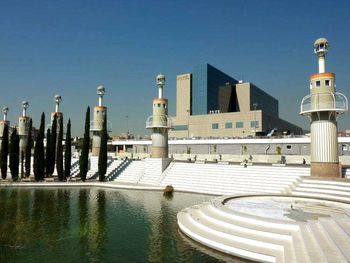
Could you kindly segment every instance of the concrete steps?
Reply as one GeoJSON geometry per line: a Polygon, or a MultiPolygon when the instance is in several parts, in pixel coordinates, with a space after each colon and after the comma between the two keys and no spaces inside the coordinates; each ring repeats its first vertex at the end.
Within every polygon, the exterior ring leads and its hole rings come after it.
{"type": "Polygon", "coordinates": [[[274,219],[242,213],[229,208],[222,204],[223,197],[215,200],[186,208],[179,212],[177,217],[180,230],[193,239],[203,244],[219,251],[240,257],[261,262],[350,262],[350,215],[344,214],[335,214],[331,216],[320,217],[316,220],[309,220],[305,222],[295,221],[289,221],[282,219],[274,219]]]}
{"type": "Polygon", "coordinates": [[[159,158],[149,158],[145,159],[145,171],[143,175],[138,182],[139,183],[141,184],[158,185],[161,179],[166,172],[165,170],[171,162],[171,159],[159,158]]]}
{"type": "Polygon", "coordinates": [[[344,256],[346,261],[346,262],[350,262],[350,243],[349,239],[350,237],[346,231],[332,218],[320,218],[319,220],[320,224],[333,242],[336,244],[337,249],[339,249],[344,256]]]}
{"type": "Polygon", "coordinates": [[[346,202],[350,203],[350,181],[335,181],[331,180],[309,179],[302,179],[301,182],[292,189],[291,194],[295,196],[304,196],[316,198],[321,198],[330,200],[346,202]]]}
{"type": "Polygon", "coordinates": [[[119,176],[114,179],[114,181],[121,182],[133,183],[137,183],[142,176],[143,176],[145,168],[145,163],[142,161],[131,161],[131,162],[126,168],[119,176]]]}
{"type": "Polygon", "coordinates": [[[71,177],[75,177],[79,176],[80,171],[79,164],[79,159],[77,158],[72,158],[71,163],[71,174],[70,172],[71,177]]]}
{"type": "Polygon", "coordinates": [[[117,170],[119,166],[124,161],[120,160],[112,160],[112,161],[108,167],[107,166],[106,174],[106,178],[109,178],[113,176],[113,175],[117,170]]]}
{"type": "Polygon", "coordinates": [[[190,163],[186,163],[174,162],[169,168],[163,176],[160,183],[161,186],[172,185],[176,190],[201,193],[206,193],[218,195],[224,195],[256,193],[288,193],[297,186],[302,176],[309,175],[309,169],[305,168],[261,166],[252,166],[245,168],[239,165],[208,164],[190,163]]]}
{"type": "Polygon", "coordinates": [[[192,216],[190,211],[185,211],[178,214],[179,225],[181,230],[186,234],[190,236],[198,242],[206,244],[223,252],[243,257],[252,260],[258,260],[264,262],[275,262],[275,258],[282,260],[283,258],[282,246],[271,245],[265,242],[252,241],[249,239],[232,235],[211,229],[211,228],[201,223],[201,219],[192,216]]]}

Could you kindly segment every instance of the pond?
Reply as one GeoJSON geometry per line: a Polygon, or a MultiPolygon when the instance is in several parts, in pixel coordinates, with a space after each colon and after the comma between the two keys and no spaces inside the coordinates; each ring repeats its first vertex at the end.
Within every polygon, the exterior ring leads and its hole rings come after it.
{"type": "Polygon", "coordinates": [[[175,193],[172,199],[164,198],[161,192],[91,188],[8,188],[0,188],[0,262],[148,262],[237,262],[237,260],[204,248],[181,234],[178,229],[176,217],[177,212],[186,207],[212,199],[212,196],[181,193],[175,193]]]}

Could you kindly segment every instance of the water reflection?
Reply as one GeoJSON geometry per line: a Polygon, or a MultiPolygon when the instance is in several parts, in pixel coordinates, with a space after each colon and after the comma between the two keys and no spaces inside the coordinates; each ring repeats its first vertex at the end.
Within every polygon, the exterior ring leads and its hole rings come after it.
{"type": "Polygon", "coordinates": [[[183,238],[179,233],[175,214],[182,208],[211,199],[209,196],[205,196],[176,193],[173,199],[165,199],[160,192],[132,191],[124,191],[83,188],[45,188],[34,189],[30,188],[0,188],[0,262],[40,262],[44,261],[53,262],[221,262],[220,257],[215,256],[215,252],[204,253],[183,238]]]}

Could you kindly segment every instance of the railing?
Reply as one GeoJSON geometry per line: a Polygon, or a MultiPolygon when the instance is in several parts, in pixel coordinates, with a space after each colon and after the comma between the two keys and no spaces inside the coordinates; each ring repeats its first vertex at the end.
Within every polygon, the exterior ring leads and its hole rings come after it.
{"type": "Polygon", "coordinates": [[[304,97],[301,103],[300,110],[300,114],[307,114],[312,112],[323,111],[335,111],[339,113],[343,113],[347,111],[348,111],[348,100],[346,96],[341,93],[335,92],[336,93],[329,92],[327,93],[321,93],[311,94],[304,97]]]}
{"type": "MultiPolygon", "coordinates": [[[[90,131],[101,131],[103,126],[103,121],[97,121],[93,120],[91,121],[90,122],[90,131]]],[[[107,131],[110,132],[112,131],[112,125],[111,121],[108,121],[107,119],[107,131]]]]}
{"type": "Polygon", "coordinates": [[[152,115],[148,117],[146,121],[146,128],[164,128],[171,129],[173,125],[172,124],[172,118],[166,115],[158,116],[157,115],[155,119],[153,115],[152,115]]]}

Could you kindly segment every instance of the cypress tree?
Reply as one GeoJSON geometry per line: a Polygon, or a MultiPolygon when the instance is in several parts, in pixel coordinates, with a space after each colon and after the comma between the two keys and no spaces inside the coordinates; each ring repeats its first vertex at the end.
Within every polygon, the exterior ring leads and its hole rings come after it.
{"type": "Polygon", "coordinates": [[[70,178],[71,168],[71,123],[70,118],[67,125],[66,141],[65,146],[65,166],[64,168],[65,178],[66,180],[69,176],[70,178]]]}
{"type": "Polygon", "coordinates": [[[9,162],[9,166],[13,182],[18,180],[19,168],[19,157],[20,159],[19,152],[19,137],[17,133],[17,129],[15,128],[12,133],[10,137],[10,150],[9,157],[10,155],[9,162]]]}
{"type": "Polygon", "coordinates": [[[34,150],[34,176],[36,181],[39,181],[44,179],[45,171],[45,165],[44,146],[43,142],[44,136],[45,114],[43,113],[42,113],[41,118],[41,122],[39,132],[37,136],[35,145],[34,150]]]}
{"type": "Polygon", "coordinates": [[[51,144],[50,148],[51,156],[50,165],[48,169],[48,173],[51,177],[53,174],[55,169],[56,153],[57,134],[57,116],[58,115],[54,114],[51,131],[51,140],[50,138],[51,144]]]}
{"type": "Polygon", "coordinates": [[[20,164],[21,170],[20,175],[21,173],[21,179],[23,179],[25,177],[24,172],[24,163],[25,151],[21,151],[23,152],[20,152],[20,164]]]}
{"type": "Polygon", "coordinates": [[[89,147],[90,143],[90,107],[87,107],[85,122],[85,128],[84,132],[83,145],[79,162],[80,170],[80,176],[82,181],[85,181],[88,170],[89,147]]]}
{"type": "Polygon", "coordinates": [[[1,163],[1,173],[2,179],[6,179],[7,175],[8,157],[9,137],[8,139],[9,128],[7,123],[5,123],[4,126],[3,135],[2,139],[0,155],[1,163]]]}
{"type": "Polygon", "coordinates": [[[50,128],[48,128],[46,134],[46,159],[45,157],[46,165],[46,175],[48,178],[51,174],[50,173],[50,168],[52,165],[52,153],[51,146],[52,148],[51,139],[51,132],[50,128]]]}
{"type": "Polygon", "coordinates": [[[99,181],[104,181],[107,168],[107,142],[108,138],[107,127],[107,114],[105,114],[104,118],[103,127],[101,131],[100,132],[100,149],[98,161],[98,165],[99,181]]]}
{"type": "Polygon", "coordinates": [[[57,149],[56,158],[56,164],[58,177],[60,181],[63,181],[64,177],[63,164],[63,149],[62,145],[63,137],[63,116],[60,116],[59,119],[59,131],[57,141],[57,146],[56,151],[57,149]]]}
{"type": "Polygon", "coordinates": [[[28,136],[27,143],[25,151],[25,177],[29,177],[30,176],[31,164],[31,158],[32,142],[32,119],[30,119],[29,125],[28,136]]]}

